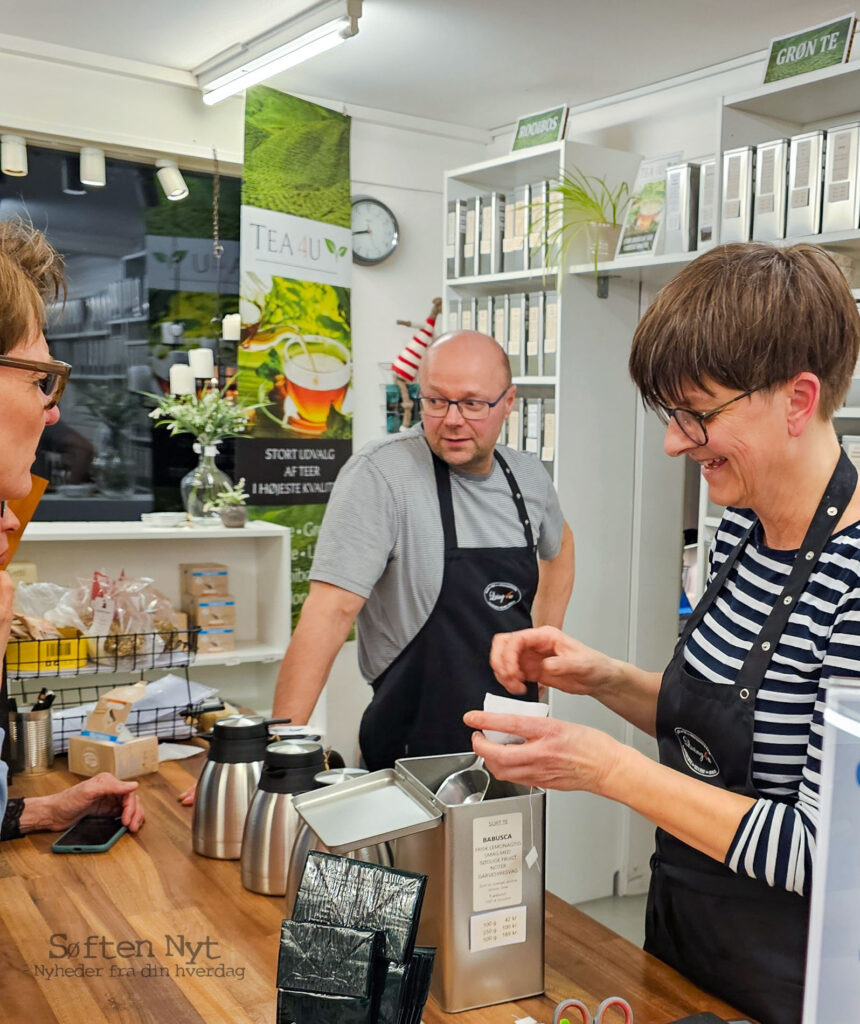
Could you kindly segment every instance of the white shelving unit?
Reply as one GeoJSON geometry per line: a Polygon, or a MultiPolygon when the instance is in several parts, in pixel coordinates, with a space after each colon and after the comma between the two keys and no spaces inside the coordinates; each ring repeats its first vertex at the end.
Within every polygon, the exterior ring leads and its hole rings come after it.
{"type": "MultiPolygon", "coordinates": [[[[715,123],[714,148],[716,153],[739,146],[756,144],[814,129],[830,127],[860,119],[860,64],[852,63],[833,67],[755,89],[723,97],[715,123]]],[[[626,282],[638,283],[643,289],[643,311],[651,295],[700,253],[656,254],[650,257],[618,259],[599,263],[597,273],[608,276],[610,292],[605,322],[612,320],[613,292],[626,282]]],[[[860,274],[860,229],[786,238],[773,244],[783,246],[804,243],[820,245],[832,251],[848,254],[856,258],[860,274]]],[[[721,509],[709,502],[706,486],[701,486],[699,499],[698,546],[699,579],[704,580],[707,555],[714,532],[720,520],[721,509]]],[[[838,433],[860,433],[860,378],[858,374],[846,405],[835,414],[838,433]]],[[[594,264],[580,261],[569,267],[570,275],[584,279],[594,275],[594,264]]],[[[717,160],[716,195],[720,195],[721,161],[717,160]]],[[[860,289],[854,289],[855,298],[860,302],[860,289]]],[[[698,600],[701,590],[690,598],[698,600]]],[[[718,217],[714,231],[719,234],[718,217]]]]}
{"type": "MultiPolygon", "coordinates": [[[[631,275],[613,283],[610,301],[597,298],[592,263],[589,274],[560,276],[551,268],[443,280],[446,303],[463,298],[557,288],[559,298],[557,372],[551,376],[515,376],[519,394],[556,398],[555,481],[563,511],[577,539],[576,584],[564,626],[567,632],[599,650],[657,668],[670,655],[678,608],[678,573],[666,585],[658,565],[673,558],[681,528],[681,468],[662,455],[662,432],[646,420],[627,371],[630,339],[640,314],[640,282],[631,275]],[[666,493],[678,492],[677,510],[666,512],[666,493]]],[[[551,793],[549,799],[548,886],[565,899],[576,902],[612,893],[615,872],[620,870],[631,827],[627,810],[585,794],[551,793]]],[[[576,166],[588,174],[604,175],[610,184],[633,179],[641,158],[634,154],[567,142],[541,147],[448,172],[445,184],[445,202],[558,178],[564,169],[576,166]]],[[[553,691],[550,696],[552,716],[596,727],[627,741],[632,728],[594,701],[553,691]]],[[[572,259],[587,259],[583,239],[572,259]]],[[[644,824],[647,837],[654,829],[644,824]]],[[[641,872],[647,874],[647,856],[641,872]]]]}
{"type": "Polygon", "coordinates": [[[116,577],[123,569],[128,576],[148,576],[177,609],[180,604],[179,563],[212,560],[226,564],[230,574],[230,591],[237,601],[236,650],[220,654],[200,653],[189,669],[192,678],[220,688],[225,697],[242,701],[253,707],[270,708],[276,672],[290,637],[290,530],[259,520],[237,530],[221,527],[149,528],[135,522],[37,522],[29,524],[15,560],[35,562],[40,580],[71,586],[93,570],[101,569],[116,577]]]}

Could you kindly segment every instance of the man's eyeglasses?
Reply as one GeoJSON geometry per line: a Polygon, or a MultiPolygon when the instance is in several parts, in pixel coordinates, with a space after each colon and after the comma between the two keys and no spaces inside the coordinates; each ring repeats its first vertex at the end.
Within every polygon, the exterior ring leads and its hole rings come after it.
{"type": "Polygon", "coordinates": [[[702,412],[698,412],[684,408],[670,408],[662,406],[656,406],[657,415],[666,426],[672,418],[687,438],[699,447],[708,444],[708,435],[705,423],[731,405],[764,388],[758,387],[748,390],[736,396],[712,410],[702,412]]]}
{"type": "Polygon", "coordinates": [[[47,411],[57,405],[64,390],[72,368],[70,364],[56,360],[43,362],[17,359],[0,355],[0,365],[41,374],[40,378],[35,382],[40,391],[44,401],[44,406],[47,411]]]}
{"type": "Polygon", "coordinates": [[[501,401],[510,389],[510,384],[503,391],[496,400],[492,401],[473,399],[450,400],[442,397],[430,396],[420,396],[420,406],[423,413],[431,418],[441,418],[446,416],[451,405],[456,406],[461,416],[467,420],[482,420],[488,418],[491,409],[501,401]]]}

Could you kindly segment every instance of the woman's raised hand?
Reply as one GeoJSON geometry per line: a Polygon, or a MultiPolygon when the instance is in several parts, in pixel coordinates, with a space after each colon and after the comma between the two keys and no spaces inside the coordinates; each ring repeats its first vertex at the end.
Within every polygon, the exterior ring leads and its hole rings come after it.
{"type": "Polygon", "coordinates": [[[490,655],[490,665],[500,683],[512,694],[525,693],[525,681],[532,681],[570,693],[596,696],[598,689],[610,680],[612,661],[607,656],[586,646],[554,627],[545,626],[513,632],[497,634],[493,639],[490,655]]]}

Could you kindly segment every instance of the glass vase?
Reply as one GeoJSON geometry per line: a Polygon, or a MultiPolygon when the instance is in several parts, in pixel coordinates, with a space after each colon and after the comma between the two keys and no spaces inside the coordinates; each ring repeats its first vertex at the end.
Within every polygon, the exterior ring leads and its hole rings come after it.
{"type": "Polygon", "coordinates": [[[118,499],[130,497],[135,491],[135,467],[133,461],[128,458],[120,438],[112,435],[104,441],[100,452],[93,460],[91,466],[91,475],[101,496],[108,498],[118,499]]]}
{"type": "Polygon", "coordinates": [[[218,452],[218,445],[201,445],[196,443],[193,450],[199,454],[199,464],[181,479],[180,488],[184,508],[192,521],[204,524],[221,524],[218,512],[211,508],[210,504],[222,490],[231,485],[231,479],[215,465],[215,458],[218,452]]]}

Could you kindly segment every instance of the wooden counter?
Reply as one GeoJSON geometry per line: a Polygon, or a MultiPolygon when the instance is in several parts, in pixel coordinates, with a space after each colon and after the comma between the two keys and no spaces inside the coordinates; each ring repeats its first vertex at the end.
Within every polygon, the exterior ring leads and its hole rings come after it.
{"type": "MultiPolygon", "coordinates": [[[[11,1024],[127,1024],[275,1024],[277,949],[284,899],[251,894],[241,886],[238,862],[215,861],[194,855],[191,849],[191,809],[181,806],[175,797],[195,779],[203,764],[203,757],[163,764],[158,773],[140,779],[148,820],[137,837],[124,836],[112,850],[98,855],[55,855],[49,850],[55,835],[37,834],[0,845],[0,1019],[11,1024]]],[[[529,1015],[542,1024],[551,1024],[555,1004],[564,997],[583,997],[594,1011],[603,997],[620,993],[632,1004],[637,1024],[664,1024],[697,1011],[710,1010],[722,1017],[739,1016],[624,939],[553,896],[547,896],[546,996],[447,1016],[429,1001],[424,1014],[425,1024],[507,1024],[529,1015]]],[[[14,780],[9,796],[40,795],[58,791],[78,779],[62,769],[43,776],[14,780]]]]}

